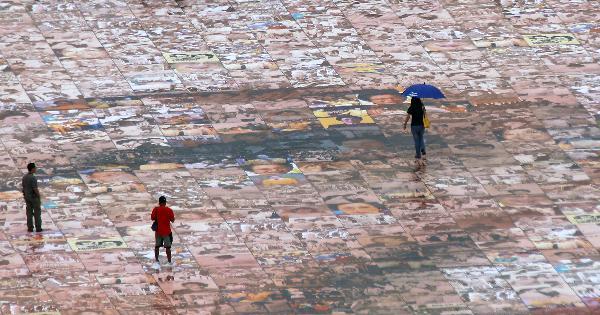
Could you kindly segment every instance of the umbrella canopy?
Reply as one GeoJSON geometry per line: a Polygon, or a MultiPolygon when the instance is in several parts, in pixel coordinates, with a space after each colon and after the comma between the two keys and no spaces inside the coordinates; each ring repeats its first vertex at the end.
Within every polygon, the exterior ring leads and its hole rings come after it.
{"type": "Polygon", "coordinates": [[[430,98],[436,99],[445,98],[445,97],[441,90],[434,86],[426,84],[416,84],[407,88],[402,94],[403,96],[407,97],[430,98]]]}

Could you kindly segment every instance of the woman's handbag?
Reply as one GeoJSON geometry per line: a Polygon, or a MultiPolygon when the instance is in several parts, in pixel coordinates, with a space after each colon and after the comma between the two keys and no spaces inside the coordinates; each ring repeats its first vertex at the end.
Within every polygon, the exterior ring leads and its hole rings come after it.
{"type": "Polygon", "coordinates": [[[429,128],[430,126],[430,121],[427,114],[424,105],[423,107],[423,124],[425,128],[429,128]]]}

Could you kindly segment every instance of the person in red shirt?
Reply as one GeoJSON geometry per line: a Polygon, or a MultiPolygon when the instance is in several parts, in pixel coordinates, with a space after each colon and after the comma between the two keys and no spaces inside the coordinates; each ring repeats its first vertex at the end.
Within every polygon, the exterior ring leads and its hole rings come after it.
{"type": "Polygon", "coordinates": [[[166,197],[162,196],[159,199],[159,205],[152,210],[151,216],[151,220],[156,221],[157,225],[155,235],[155,260],[154,268],[160,267],[159,260],[159,250],[161,246],[165,246],[168,263],[171,266],[171,256],[172,234],[170,223],[175,221],[173,210],[166,206],[166,197]]]}

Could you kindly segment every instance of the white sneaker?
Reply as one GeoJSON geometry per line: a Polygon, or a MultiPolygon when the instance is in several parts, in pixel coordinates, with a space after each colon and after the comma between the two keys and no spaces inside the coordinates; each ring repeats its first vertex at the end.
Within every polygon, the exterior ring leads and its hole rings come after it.
{"type": "Polygon", "coordinates": [[[154,262],[152,266],[150,267],[153,269],[160,270],[161,267],[159,262],[154,262]]]}
{"type": "Polygon", "coordinates": [[[173,267],[177,265],[173,262],[167,262],[166,265],[168,267],[173,267]]]}

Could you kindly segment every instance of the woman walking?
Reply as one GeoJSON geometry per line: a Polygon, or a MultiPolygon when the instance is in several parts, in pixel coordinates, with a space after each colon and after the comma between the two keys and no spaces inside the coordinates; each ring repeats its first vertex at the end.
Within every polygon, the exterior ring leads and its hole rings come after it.
{"type": "Polygon", "coordinates": [[[407,127],[408,120],[411,119],[411,131],[414,140],[416,153],[415,157],[417,166],[424,166],[425,162],[425,156],[426,154],[424,137],[425,131],[425,125],[424,121],[425,113],[425,109],[424,105],[421,100],[417,97],[411,97],[411,104],[407,111],[408,114],[404,122],[404,129],[408,128],[407,127]]]}

